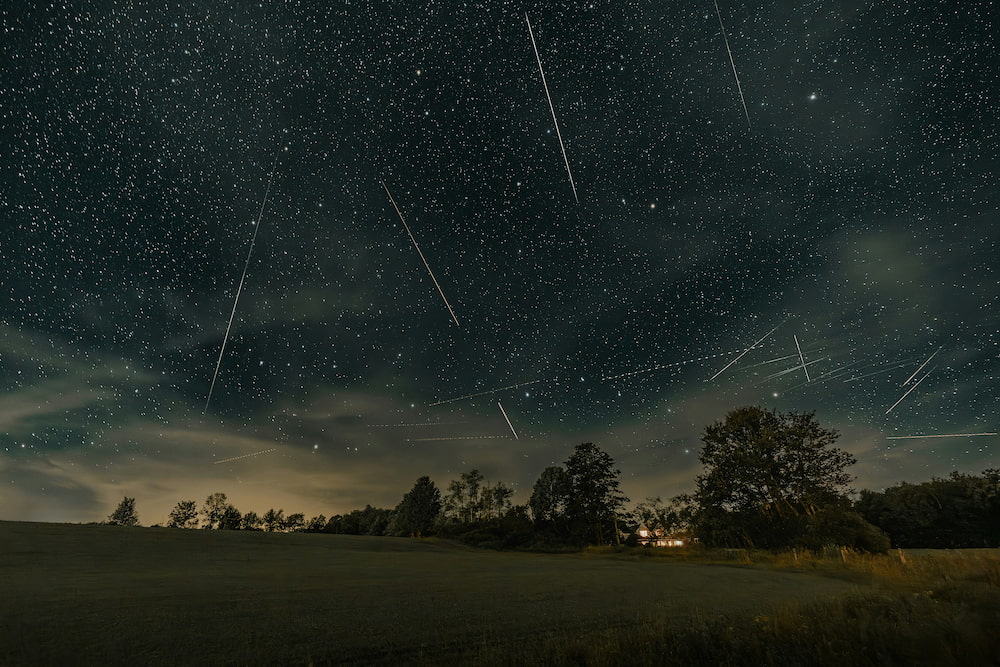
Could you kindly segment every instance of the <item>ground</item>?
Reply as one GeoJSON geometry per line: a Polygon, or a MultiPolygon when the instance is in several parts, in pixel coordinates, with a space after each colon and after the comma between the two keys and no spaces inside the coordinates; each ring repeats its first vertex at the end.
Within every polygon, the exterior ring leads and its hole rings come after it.
{"type": "Polygon", "coordinates": [[[828,599],[856,591],[856,584],[808,573],[664,561],[657,559],[628,560],[572,554],[497,553],[426,540],[307,534],[281,534],[0,522],[0,573],[4,602],[0,607],[0,664],[307,664],[427,661],[515,643],[540,641],[555,634],[637,624],[647,618],[713,617],[734,612],[762,613],[785,603],[828,599]]]}

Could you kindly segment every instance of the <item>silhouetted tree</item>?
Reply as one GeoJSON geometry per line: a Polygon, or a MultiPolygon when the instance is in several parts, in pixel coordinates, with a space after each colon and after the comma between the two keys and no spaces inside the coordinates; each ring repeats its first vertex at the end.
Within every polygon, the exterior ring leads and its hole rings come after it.
{"type": "Polygon", "coordinates": [[[869,521],[886,531],[895,546],[913,548],[1000,547],[1000,470],[987,470],[980,476],[952,472],[947,479],[936,478],[919,484],[900,483],[881,492],[862,491],[855,507],[869,521]]]}
{"type": "Polygon", "coordinates": [[[723,421],[707,426],[702,437],[703,447],[699,457],[705,472],[696,478],[694,523],[697,535],[709,545],[748,546],[771,548],[791,545],[807,533],[808,518],[823,510],[839,507],[850,490],[847,486],[853,478],[845,470],[856,461],[848,452],[832,447],[839,435],[835,430],[822,428],[814,419],[814,413],[781,413],[759,407],[744,407],[729,413],[723,421]]]}
{"type": "Polygon", "coordinates": [[[469,525],[484,521],[501,519],[510,507],[513,491],[502,482],[491,485],[480,471],[475,469],[467,473],[462,473],[459,480],[450,481],[448,492],[442,500],[441,522],[443,526],[458,524],[469,525]]]}
{"type": "Polygon", "coordinates": [[[284,530],[285,524],[285,518],[283,509],[274,510],[273,508],[267,511],[263,516],[262,521],[264,530],[268,532],[278,532],[284,530]]]}
{"type": "Polygon", "coordinates": [[[198,517],[197,503],[193,500],[187,501],[179,501],[170,513],[167,525],[167,527],[188,529],[189,528],[196,528],[198,523],[198,517]]]}
{"type": "Polygon", "coordinates": [[[304,513],[294,513],[287,516],[284,523],[284,530],[290,532],[296,531],[302,529],[305,524],[304,513]]]}
{"type": "Polygon", "coordinates": [[[620,471],[614,468],[613,458],[593,443],[583,443],[577,446],[565,464],[567,491],[565,515],[572,533],[577,539],[595,544],[619,543],[618,523],[620,514],[628,498],[621,493],[619,486],[620,471]]]}
{"type": "Polygon", "coordinates": [[[440,492],[429,477],[425,476],[418,479],[413,488],[405,494],[395,511],[392,524],[393,533],[400,535],[422,536],[430,533],[441,508],[440,492]]]}
{"type": "Polygon", "coordinates": [[[261,517],[254,512],[251,511],[244,514],[241,520],[240,529],[246,531],[261,531],[262,520],[261,517]]]}
{"type": "Polygon", "coordinates": [[[552,466],[544,469],[535,484],[528,504],[535,522],[543,524],[550,524],[564,518],[569,498],[570,486],[565,470],[559,466],[552,466]]]}
{"type": "Polygon", "coordinates": [[[227,504],[223,510],[218,522],[217,528],[221,530],[241,530],[242,515],[233,505],[227,504]]]}
{"type": "Polygon", "coordinates": [[[206,498],[201,510],[201,514],[204,520],[203,529],[218,529],[226,515],[227,511],[230,506],[225,493],[214,493],[206,498]]]}
{"type": "Polygon", "coordinates": [[[134,526],[138,525],[138,517],[135,506],[135,498],[130,498],[125,496],[114,511],[109,515],[107,523],[113,525],[130,526],[134,526]]]}
{"type": "Polygon", "coordinates": [[[324,532],[340,534],[383,536],[387,533],[393,514],[393,510],[373,507],[367,504],[364,509],[353,511],[345,515],[335,515],[327,522],[324,532]]]}
{"type": "Polygon", "coordinates": [[[450,482],[447,493],[442,502],[442,511],[446,520],[459,523],[472,523],[478,521],[483,508],[482,491],[484,487],[485,478],[479,470],[475,469],[469,472],[460,474],[460,478],[450,482]]]}
{"type": "Polygon", "coordinates": [[[305,529],[308,532],[321,532],[327,524],[327,518],[321,514],[311,518],[306,522],[305,529]]]}

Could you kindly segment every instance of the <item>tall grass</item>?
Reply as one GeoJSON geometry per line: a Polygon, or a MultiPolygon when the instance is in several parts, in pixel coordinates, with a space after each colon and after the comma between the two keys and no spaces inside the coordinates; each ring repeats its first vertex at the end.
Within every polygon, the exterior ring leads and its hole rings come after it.
{"type": "Polygon", "coordinates": [[[725,563],[786,570],[792,569],[852,580],[863,585],[863,592],[846,597],[807,604],[791,604],[756,615],[720,616],[694,613],[686,618],[646,618],[613,626],[562,633],[533,645],[485,647],[468,656],[470,663],[486,665],[518,665],[527,664],[603,666],[681,664],[706,665],[1000,665],[1000,552],[975,550],[924,554],[894,552],[887,555],[863,554],[837,548],[821,553],[796,551],[769,553],[698,550],[590,550],[584,555],[725,563]]]}

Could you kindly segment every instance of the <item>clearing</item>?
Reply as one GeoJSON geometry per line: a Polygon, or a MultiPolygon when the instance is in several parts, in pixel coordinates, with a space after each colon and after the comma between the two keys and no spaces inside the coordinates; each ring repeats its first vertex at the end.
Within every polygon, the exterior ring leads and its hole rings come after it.
{"type": "Polygon", "coordinates": [[[714,565],[565,555],[481,551],[436,541],[315,534],[288,534],[8,522],[0,522],[0,664],[248,664],[432,662],[470,650],[545,639],[553,634],[632,625],[646,618],[714,617],[733,613],[765,611],[782,603],[819,601],[858,590],[852,583],[811,574],[714,565]]]}

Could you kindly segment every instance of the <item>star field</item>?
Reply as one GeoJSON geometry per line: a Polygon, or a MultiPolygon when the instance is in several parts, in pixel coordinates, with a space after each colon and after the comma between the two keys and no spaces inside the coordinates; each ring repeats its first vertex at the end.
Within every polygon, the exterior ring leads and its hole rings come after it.
{"type": "Polygon", "coordinates": [[[0,314],[0,519],[100,520],[123,495],[135,496],[142,523],[161,522],[176,501],[224,491],[240,509],[336,513],[369,504],[392,506],[419,475],[441,484],[474,467],[527,493],[540,471],[591,440],[614,456],[632,500],[685,491],[693,482],[702,427],[744,404],[812,412],[858,458],[857,487],[876,487],[1000,465],[998,436],[889,440],[889,436],[998,432],[1000,293],[996,22],[990,3],[807,2],[800,5],[718,3],[734,61],[731,65],[712,3],[659,6],[637,3],[287,2],[210,7],[98,0],[0,11],[5,72],[0,79],[0,125],[7,151],[0,165],[0,268],[5,304],[0,314]],[[576,204],[524,18],[529,15],[579,200],[576,204]],[[457,327],[387,196],[389,190],[459,322],[457,327]],[[244,266],[247,271],[209,407],[204,409],[244,266]],[[774,327],[775,331],[714,379],[720,370],[774,327]],[[748,107],[741,106],[733,64],[748,107]]]}

